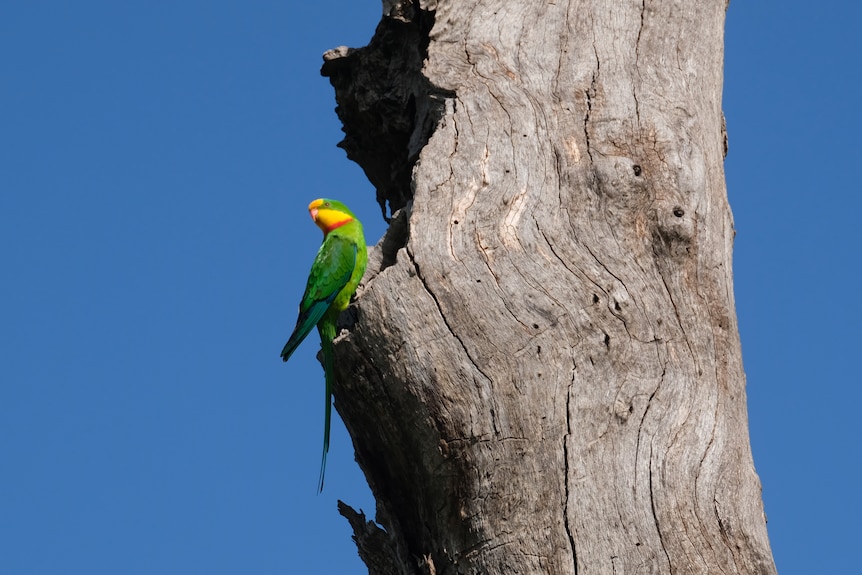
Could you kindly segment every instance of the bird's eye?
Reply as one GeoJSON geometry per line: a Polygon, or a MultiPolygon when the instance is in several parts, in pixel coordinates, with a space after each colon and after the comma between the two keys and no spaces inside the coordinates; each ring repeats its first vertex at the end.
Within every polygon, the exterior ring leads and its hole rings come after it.
{"type": "Polygon", "coordinates": [[[324,205],[324,207],[330,207],[330,202],[325,202],[324,205]]]}

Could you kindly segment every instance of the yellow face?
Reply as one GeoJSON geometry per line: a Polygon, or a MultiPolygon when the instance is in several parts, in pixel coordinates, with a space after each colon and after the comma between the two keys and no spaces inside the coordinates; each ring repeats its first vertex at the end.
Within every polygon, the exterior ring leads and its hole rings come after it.
{"type": "Polygon", "coordinates": [[[316,225],[322,229],[326,233],[351,221],[351,216],[340,211],[330,208],[330,202],[323,199],[318,199],[309,204],[308,209],[310,214],[316,225]]]}

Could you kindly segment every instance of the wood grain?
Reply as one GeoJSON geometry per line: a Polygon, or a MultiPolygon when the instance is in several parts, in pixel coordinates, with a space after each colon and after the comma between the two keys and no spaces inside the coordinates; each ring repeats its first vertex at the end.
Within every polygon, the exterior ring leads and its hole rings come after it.
{"type": "Polygon", "coordinates": [[[375,38],[367,48],[329,52],[323,72],[333,81],[346,134],[344,146],[378,184],[378,201],[397,213],[387,237],[379,244],[337,347],[336,405],[353,438],[358,460],[377,499],[378,533],[363,521],[357,535],[374,533],[381,572],[420,573],[675,573],[775,573],[748,435],[745,388],[732,285],[733,224],[724,182],[725,135],[721,108],[724,1],[587,1],[525,2],[440,0],[432,3],[388,2],[375,38]]]}

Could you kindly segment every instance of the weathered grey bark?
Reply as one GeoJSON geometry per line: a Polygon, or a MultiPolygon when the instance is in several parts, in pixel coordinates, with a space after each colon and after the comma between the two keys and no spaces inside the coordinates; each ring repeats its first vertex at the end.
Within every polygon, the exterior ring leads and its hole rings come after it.
{"type": "Polygon", "coordinates": [[[724,137],[721,104],[725,0],[566,1],[434,0],[386,3],[385,16],[368,48],[328,52],[323,71],[335,86],[348,154],[359,162],[397,216],[372,261],[348,328],[337,342],[337,407],[353,438],[357,457],[378,502],[376,520],[386,532],[343,505],[371,573],[579,573],[775,573],[748,436],[744,377],[733,299],[731,261],[733,230],[723,174],[724,137]]]}

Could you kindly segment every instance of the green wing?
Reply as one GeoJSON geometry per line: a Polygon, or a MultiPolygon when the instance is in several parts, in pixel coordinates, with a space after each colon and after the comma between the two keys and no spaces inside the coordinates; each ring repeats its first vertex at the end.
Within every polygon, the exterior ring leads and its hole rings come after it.
{"type": "Polygon", "coordinates": [[[294,330],[281,353],[282,360],[287,361],[295,350],[313,328],[323,317],[339,293],[348,283],[356,265],[357,253],[357,246],[354,241],[334,234],[328,234],[318,252],[311,269],[306,288],[299,310],[299,316],[294,330]]]}

